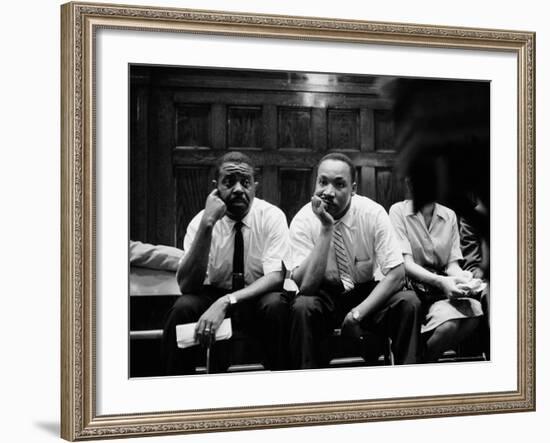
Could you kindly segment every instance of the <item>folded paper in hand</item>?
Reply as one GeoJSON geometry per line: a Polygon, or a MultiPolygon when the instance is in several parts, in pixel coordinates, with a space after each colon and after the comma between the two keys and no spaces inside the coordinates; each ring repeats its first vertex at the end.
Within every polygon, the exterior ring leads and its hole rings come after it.
{"type": "MultiPolygon", "coordinates": [[[[176,325],[176,334],[177,344],[178,348],[185,348],[196,345],[198,344],[198,340],[195,339],[195,331],[196,323],[190,323],[186,324],[176,325]]],[[[230,339],[232,335],[232,327],[230,318],[225,318],[216,332],[215,341],[230,339]]]]}
{"type": "Polygon", "coordinates": [[[487,284],[480,279],[476,278],[472,278],[471,280],[466,283],[462,283],[457,286],[461,289],[465,290],[471,294],[477,294],[483,291],[487,286],[487,284]]]}

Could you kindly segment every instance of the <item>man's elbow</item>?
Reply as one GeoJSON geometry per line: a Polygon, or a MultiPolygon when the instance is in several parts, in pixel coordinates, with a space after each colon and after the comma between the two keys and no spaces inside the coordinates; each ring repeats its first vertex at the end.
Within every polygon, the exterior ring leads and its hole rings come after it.
{"type": "Polygon", "coordinates": [[[182,273],[177,273],[176,276],[178,286],[182,294],[191,293],[198,289],[198,282],[194,279],[189,276],[187,276],[182,273]]]}
{"type": "Polygon", "coordinates": [[[279,272],[273,272],[271,276],[272,282],[274,286],[278,289],[282,289],[284,284],[285,276],[285,272],[286,271],[282,270],[279,272]]]}
{"type": "Polygon", "coordinates": [[[391,269],[389,273],[388,272],[388,277],[390,277],[394,290],[398,290],[402,288],[405,284],[405,278],[406,276],[404,264],[401,264],[396,267],[391,269]]]}
{"type": "Polygon", "coordinates": [[[303,279],[301,285],[299,286],[299,290],[301,295],[315,295],[318,291],[320,284],[320,282],[312,281],[307,279],[303,279]]]}
{"type": "Polygon", "coordinates": [[[178,281],[178,285],[181,293],[183,294],[188,293],[192,291],[192,287],[191,282],[187,279],[183,278],[179,280],[178,281]]]}
{"type": "Polygon", "coordinates": [[[302,295],[311,295],[314,291],[313,287],[314,286],[303,283],[299,286],[299,293],[302,295]]]}

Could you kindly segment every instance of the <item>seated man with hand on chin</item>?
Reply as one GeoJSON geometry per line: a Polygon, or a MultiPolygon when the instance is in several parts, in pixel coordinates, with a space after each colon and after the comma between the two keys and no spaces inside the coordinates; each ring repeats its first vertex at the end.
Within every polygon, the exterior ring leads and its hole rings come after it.
{"type": "Polygon", "coordinates": [[[255,197],[254,167],[250,158],[240,152],[230,152],[218,160],[215,188],[207,197],[205,207],[189,224],[184,240],[184,254],[178,265],[176,276],[182,294],[176,301],[167,316],[163,338],[163,353],[167,374],[188,374],[194,372],[197,362],[197,346],[178,350],[176,339],[176,325],[197,322],[195,334],[202,345],[209,345],[214,339],[217,330],[225,317],[231,314],[234,327],[249,332],[261,340],[265,353],[263,365],[272,370],[285,368],[288,334],[288,304],[282,293],[284,274],[283,260],[288,256],[288,229],[285,216],[280,209],[267,202],[255,197]]]}
{"type": "Polygon", "coordinates": [[[405,274],[402,255],[387,213],[382,206],[366,197],[356,195],[355,168],[350,159],[343,154],[331,153],[322,158],[318,165],[315,191],[311,201],[296,214],[290,225],[290,239],[293,268],[292,277],[300,289],[291,306],[290,321],[290,339],[291,367],[296,368],[314,368],[323,366],[321,340],[330,334],[334,327],[342,327],[342,334],[359,338],[365,329],[392,337],[392,348],[397,364],[416,363],[421,320],[420,302],[413,291],[402,291],[405,274]],[[377,264],[385,277],[378,283],[374,281],[373,271],[377,264]]]}

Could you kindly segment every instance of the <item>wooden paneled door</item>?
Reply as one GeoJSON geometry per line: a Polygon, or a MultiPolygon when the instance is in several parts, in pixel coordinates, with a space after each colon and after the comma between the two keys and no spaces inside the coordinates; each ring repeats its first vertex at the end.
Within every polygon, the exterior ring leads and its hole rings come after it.
{"type": "Polygon", "coordinates": [[[239,150],[250,156],[257,166],[258,196],[280,207],[290,221],[297,211],[310,200],[313,188],[314,168],[320,158],[328,152],[343,152],[351,158],[357,169],[358,192],[379,202],[386,208],[403,197],[403,186],[393,171],[397,152],[393,144],[393,127],[389,104],[378,95],[375,77],[331,74],[141,67],[134,67],[132,72],[131,127],[131,239],[182,246],[186,226],[194,215],[201,210],[214,178],[213,165],[218,157],[231,150],[239,150]]]}

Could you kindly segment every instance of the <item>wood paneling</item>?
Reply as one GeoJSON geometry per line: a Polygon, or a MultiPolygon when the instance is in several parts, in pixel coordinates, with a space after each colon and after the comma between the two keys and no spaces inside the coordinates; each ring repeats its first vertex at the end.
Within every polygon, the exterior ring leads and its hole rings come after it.
{"type": "MultiPolygon", "coordinates": [[[[157,74],[167,87],[180,88],[204,88],[206,84],[210,89],[232,89],[242,91],[251,91],[304,92],[312,92],[316,93],[337,91],[344,94],[360,94],[366,96],[376,96],[378,92],[375,85],[377,77],[364,75],[329,74],[298,72],[274,71],[243,70],[197,68],[156,67],[157,74]]],[[[135,70],[142,70],[141,76],[146,75],[148,68],[135,66],[135,70]]]]}
{"type": "Polygon", "coordinates": [[[366,196],[381,204],[387,211],[394,202],[404,200],[404,187],[402,181],[394,171],[392,167],[364,167],[360,169],[360,181],[358,184],[358,193],[366,196]]]}
{"type": "Polygon", "coordinates": [[[374,111],[368,108],[362,107],[360,110],[360,135],[361,151],[368,152],[375,151],[375,138],[374,115],[374,111]]]}
{"type": "Polygon", "coordinates": [[[210,168],[206,167],[179,167],[175,169],[176,181],[176,246],[182,248],[183,246],[183,239],[188,225],[194,216],[204,208],[206,198],[212,187],[210,179],[211,173],[210,168]]]}
{"type": "MultiPolygon", "coordinates": [[[[322,156],[327,153],[307,150],[287,150],[265,151],[247,151],[246,153],[254,162],[257,166],[266,165],[276,165],[289,168],[296,167],[314,167],[322,156]]],[[[214,164],[217,158],[225,154],[225,151],[207,150],[191,150],[176,148],[173,153],[173,157],[175,165],[182,165],[186,164],[197,165],[209,165],[214,164]]],[[[367,155],[361,152],[346,152],[346,154],[357,167],[369,166],[370,167],[392,167],[395,161],[395,154],[390,152],[375,152],[367,155]]]]}
{"type": "Polygon", "coordinates": [[[262,108],[259,106],[229,106],[227,109],[227,121],[228,147],[231,149],[261,148],[263,144],[262,139],[263,126],[262,125],[262,108]]]}
{"type": "Polygon", "coordinates": [[[281,168],[279,171],[279,186],[278,191],[279,195],[280,207],[286,215],[289,224],[294,216],[300,208],[310,201],[313,189],[312,176],[312,169],[289,169],[281,168]]]}
{"type": "Polygon", "coordinates": [[[327,110],[324,108],[312,108],[312,144],[313,142],[312,150],[322,153],[327,150],[327,110]]]}
{"type": "Polygon", "coordinates": [[[360,127],[359,110],[355,109],[328,109],[328,132],[329,150],[345,151],[350,150],[359,150],[360,146],[360,138],[359,133],[360,127]]]}
{"type": "Polygon", "coordinates": [[[147,237],[148,198],[148,186],[147,182],[148,168],[148,150],[149,98],[148,87],[140,86],[133,86],[130,96],[130,135],[132,142],[132,147],[130,154],[130,238],[135,239],[142,239],[147,237]]]}
{"type": "Polygon", "coordinates": [[[273,150],[277,149],[277,123],[278,119],[277,110],[277,106],[270,104],[264,104],[263,107],[262,119],[263,123],[263,146],[264,150],[273,150]]]}
{"type": "Polygon", "coordinates": [[[175,145],[175,134],[176,112],[170,91],[160,88],[155,85],[151,93],[150,126],[150,134],[148,148],[148,175],[147,179],[148,195],[148,220],[147,225],[148,237],[145,241],[156,244],[173,245],[175,240],[175,184],[173,172],[172,152],[175,145]]]}
{"type": "Polygon", "coordinates": [[[277,167],[273,165],[266,165],[261,168],[261,172],[259,178],[259,183],[260,183],[258,196],[263,199],[278,206],[279,200],[278,189],[279,185],[279,181],[277,171],[277,167]]]}
{"type": "Polygon", "coordinates": [[[376,171],[376,193],[375,200],[383,206],[388,211],[391,205],[397,201],[403,200],[404,194],[403,184],[397,175],[389,168],[378,168],[376,171]]]}
{"type": "Polygon", "coordinates": [[[394,142],[394,132],[393,117],[390,111],[384,110],[377,110],[374,112],[375,130],[375,146],[377,151],[395,151],[394,142]]]}
{"type": "Polygon", "coordinates": [[[320,158],[329,151],[346,153],[357,167],[358,193],[380,201],[385,206],[403,198],[402,189],[392,176],[396,155],[393,144],[393,126],[389,102],[379,96],[375,88],[375,77],[349,75],[229,70],[194,68],[165,68],[136,66],[130,100],[131,134],[131,238],[145,242],[181,245],[187,224],[195,214],[202,210],[213,179],[213,164],[229,150],[244,150],[257,166],[258,196],[281,207],[290,221],[298,209],[309,201],[313,189],[314,169],[320,158]]]}
{"type": "Polygon", "coordinates": [[[360,186],[358,186],[358,194],[366,196],[376,201],[376,171],[374,167],[365,166],[360,169],[360,186]]]}
{"type": "Polygon", "coordinates": [[[176,109],[177,120],[176,125],[176,143],[178,146],[197,147],[211,147],[210,105],[197,105],[179,104],[176,109]]]}
{"type": "Polygon", "coordinates": [[[301,149],[311,149],[312,145],[311,128],[311,108],[302,108],[280,107],[278,110],[278,141],[280,149],[296,148],[301,149]]]}
{"type": "Polygon", "coordinates": [[[280,106],[300,106],[306,108],[356,108],[365,107],[373,109],[390,109],[390,104],[387,100],[370,96],[346,95],[338,93],[317,93],[305,92],[295,93],[296,92],[255,91],[211,90],[203,89],[199,90],[188,90],[175,92],[174,99],[176,103],[193,104],[200,104],[227,103],[233,105],[255,106],[259,104],[270,104],[280,106]]]}
{"type": "Polygon", "coordinates": [[[226,124],[225,126],[226,118],[226,106],[222,104],[212,104],[211,111],[210,125],[211,129],[211,135],[212,145],[213,149],[220,149],[218,150],[226,149],[226,124]]]}

